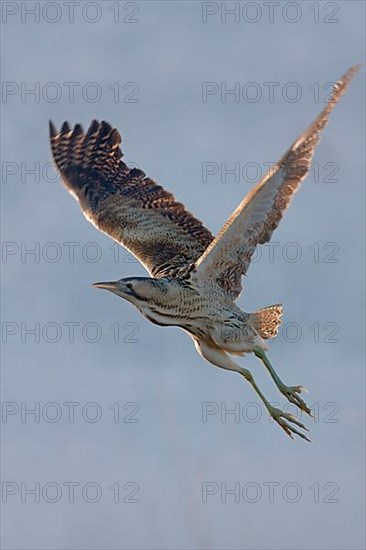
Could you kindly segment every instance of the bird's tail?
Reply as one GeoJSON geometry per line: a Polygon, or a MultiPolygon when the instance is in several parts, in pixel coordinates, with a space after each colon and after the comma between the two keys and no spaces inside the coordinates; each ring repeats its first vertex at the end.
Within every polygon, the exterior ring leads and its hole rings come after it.
{"type": "Polygon", "coordinates": [[[281,304],[277,304],[259,310],[250,314],[250,322],[253,327],[259,334],[263,339],[269,339],[274,337],[278,334],[278,329],[281,323],[281,319],[283,312],[283,308],[281,304]]]}

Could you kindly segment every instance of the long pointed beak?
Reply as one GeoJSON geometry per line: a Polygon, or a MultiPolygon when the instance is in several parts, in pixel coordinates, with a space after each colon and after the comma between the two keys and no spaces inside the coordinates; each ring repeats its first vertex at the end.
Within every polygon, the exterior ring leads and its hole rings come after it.
{"type": "Polygon", "coordinates": [[[92,287],[108,290],[113,292],[116,291],[117,287],[117,281],[113,281],[115,282],[100,282],[92,284],[92,287]]]}

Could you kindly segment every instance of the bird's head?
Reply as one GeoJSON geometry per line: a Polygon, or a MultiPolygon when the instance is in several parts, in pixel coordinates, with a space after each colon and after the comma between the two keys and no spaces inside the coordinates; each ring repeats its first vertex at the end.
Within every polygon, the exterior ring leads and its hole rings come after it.
{"type": "Polygon", "coordinates": [[[92,285],[93,287],[107,290],[125,299],[138,307],[150,301],[154,301],[155,297],[163,292],[162,281],[157,281],[151,278],[137,277],[130,277],[111,282],[99,282],[92,285]]]}

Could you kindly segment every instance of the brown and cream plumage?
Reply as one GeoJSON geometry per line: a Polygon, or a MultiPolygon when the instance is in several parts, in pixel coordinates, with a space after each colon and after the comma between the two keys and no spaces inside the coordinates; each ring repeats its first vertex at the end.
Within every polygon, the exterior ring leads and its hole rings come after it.
{"type": "Polygon", "coordinates": [[[213,239],[211,233],[168,192],[145,175],[143,171],[135,168],[131,169],[122,161],[122,153],[120,148],[121,138],[119,132],[104,121],[100,123],[94,120],[85,135],[79,123],[71,130],[66,121],[58,134],[50,122],[51,147],[56,165],[68,189],[79,202],[85,216],[99,229],[121,244],[138,258],[152,277],[173,276],[199,258],[213,239]]]}
{"type": "Polygon", "coordinates": [[[79,123],[72,130],[66,121],[58,132],[50,122],[50,140],[55,163],[67,188],[78,201],[86,218],[136,256],[148,271],[152,278],[127,278],[114,282],[98,283],[94,286],[109,290],[132,303],[152,322],[163,326],[172,325],[181,327],[193,337],[197,349],[203,357],[216,366],[238,372],[250,382],[274,419],[289,435],[296,434],[304,439],[308,439],[298,428],[306,430],[305,426],[292,415],[271,406],[258,387],[250,372],[236,364],[229,356],[252,352],[261,359],[280,391],[304,412],[311,414],[310,410],[300,396],[302,386],[286,386],[275,372],[265,353],[267,347],[264,341],[276,335],[281,321],[282,305],[276,305],[251,313],[245,313],[233,302],[241,293],[241,277],[247,272],[255,246],[268,242],[279,223],[293,196],[308,173],[317,143],[331,111],[344,92],[357,69],[352,66],[336,84],[330,100],[311,126],[300,136],[276,165],[247,195],[215,238],[175,197],[145,175],[142,170],[128,167],[122,160],[120,133],[107,123],[93,121],[85,134],[79,123]]]}

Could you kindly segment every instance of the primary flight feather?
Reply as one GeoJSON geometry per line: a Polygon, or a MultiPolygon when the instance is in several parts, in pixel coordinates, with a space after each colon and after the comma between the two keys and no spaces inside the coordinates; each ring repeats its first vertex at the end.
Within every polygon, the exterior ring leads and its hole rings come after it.
{"type": "Polygon", "coordinates": [[[215,238],[175,197],[145,175],[142,170],[128,167],[122,160],[120,133],[106,122],[92,121],[86,134],[78,123],[72,130],[66,121],[58,132],[50,121],[50,139],[54,161],[65,185],[78,202],[86,218],[99,229],[121,244],[139,259],[151,276],[120,279],[114,282],[97,283],[93,286],[111,291],[135,305],[145,317],[155,324],[180,327],[191,335],[198,351],[205,359],[216,366],[237,372],[250,382],[273,418],[291,438],[293,433],[308,441],[305,426],[292,415],[272,406],[262,393],[250,372],[233,361],[229,355],[242,355],[251,352],[261,359],[281,393],[304,412],[311,414],[310,410],[299,394],[304,390],[301,386],[286,386],[278,376],[267,357],[265,340],[275,336],[281,323],[282,305],[271,306],[252,313],[245,313],[235,303],[242,289],[241,278],[246,273],[256,246],[270,240],[293,196],[308,173],[317,143],[331,111],[346,89],[358,67],[351,67],[335,85],[330,100],[310,127],[298,138],[281,159],[247,195],[215,238]]]}

